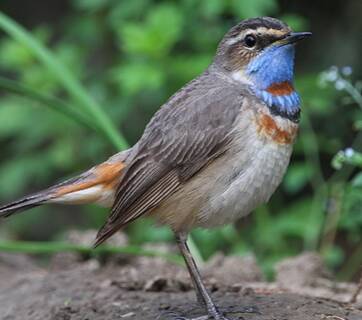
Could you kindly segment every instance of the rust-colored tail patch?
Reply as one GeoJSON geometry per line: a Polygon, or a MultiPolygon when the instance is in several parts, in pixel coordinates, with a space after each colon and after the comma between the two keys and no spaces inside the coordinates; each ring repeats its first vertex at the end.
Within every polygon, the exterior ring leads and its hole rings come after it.
{"type": "Polygon", "coordinates": [[[121,172],[125,166],[121,161],[120,163],[104,163],[97,166],[92,169],[93,176],[82,182],[82,181],[69,185],[60,188],[57,192],[56,196],[62,196],[69,193],[86,189],[98,185],[102,185],[106,188],[112,188],[118,182],[117,179],[120,176],[121,172]]]}
{"type": "Polygon", "coordinates": [[[96,166],[77,176],[56,185],[50,187],[39,192],[29,195],[0,207],[0,217],[8,217],[16,213],[19,213],[31,208],[45,204],[50,203],[77,204],[90,203],[96,203],[108,207],[112,206],[116,189],[121,177],[123,169],[126,167],[128,157],[131,149],[128,149],[114,155],[102,164],[96,166]]]}
{"type": "Polygon", "coordinates": [[[89,171],[89,175],[85,178],[68,185],[65,185],[59,188],[51,201],[55,203],[66,203],[79,204],[95,202],[107,206],[111,206],[113,197],[121,174],[125,166],[124,162],[110,163],[105,162],[93,168],[89,171]]]}

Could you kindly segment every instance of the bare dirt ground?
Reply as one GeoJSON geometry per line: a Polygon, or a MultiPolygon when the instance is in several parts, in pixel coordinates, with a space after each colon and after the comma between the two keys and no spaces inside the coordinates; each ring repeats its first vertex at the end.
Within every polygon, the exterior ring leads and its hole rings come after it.
{"type": "MultiPolygon", "coordinates": [[[[189,317],[203,315],[202,310],[195,305],[194,295],[186,272],[182,266],[175,265],[160,258],[130,257],[118,256],[103,264],[93,259],[85,260],[74,254],[60,254],[55,256],[48,267],[40,267],[33,258],[23,255],[1,253],[0,258],[0,319],[5,320],[49,319],[56,320],[104,320],[127,319],[158,320],[178,319],[175,314],[189,317]]],[[[203,269],[204,278],[218,304],[226,309],[228,319],[261,320],[362,320],[362,296],[354,305],[347,303],[356,285],[331,282],[318,256],[310,253],[283,262],[278,265],[276,283],[266,283],[253,257],[244,258],[216,256],[203,269]]]]}

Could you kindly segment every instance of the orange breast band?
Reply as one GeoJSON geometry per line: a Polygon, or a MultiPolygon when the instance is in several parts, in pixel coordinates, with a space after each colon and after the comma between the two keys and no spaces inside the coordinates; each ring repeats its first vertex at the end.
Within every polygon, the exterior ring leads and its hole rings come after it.
{"type": "Polygon", "coordinates": [[[297,127],[293,126],[287,129],[280,128],[272,117],[266,114],[262,114],[258,116],[257,122],[258,128],[257,126],[258,133],[270,139],[274,142],[278,144],[290,144],[294,141],[297,131],[297,127]]]}
{"type": "Polygon", "coordinates": [[[292,84],[288,81],[282,81],[284,82],[275,83],[269,86],[266,91],[272,94],[273,95],[279,96],[284,95],[288,95],[294,92],[294,88],[292,84]]]}

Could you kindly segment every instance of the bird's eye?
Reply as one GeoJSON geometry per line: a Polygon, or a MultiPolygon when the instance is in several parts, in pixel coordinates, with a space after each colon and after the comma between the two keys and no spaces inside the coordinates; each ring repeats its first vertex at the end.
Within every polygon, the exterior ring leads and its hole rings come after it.
{"type": "Polygon", "coordinates": [[[253,35],[247,35],[244,39],[245,46],[251,48],[253,48],[256,44],[257,41],[255,36],[253,35]]]}

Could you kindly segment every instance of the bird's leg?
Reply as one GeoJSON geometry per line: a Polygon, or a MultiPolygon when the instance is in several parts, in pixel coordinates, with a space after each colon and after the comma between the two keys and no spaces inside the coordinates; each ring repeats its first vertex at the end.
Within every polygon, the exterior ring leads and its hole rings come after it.
{"type": "Polygon", "coordinates": [[[204,305],[207,310],[208,314],[215,320],[221,320],[225,319],[219,312],[216,306],[212,300],[203,283],[199,271],[186,242],[187,240],[187,234],[181,233],[176,233],[176,240],[180,251],[184,259],[190,275],[192,281],[196,291],[198,300],[204,305]]]}

